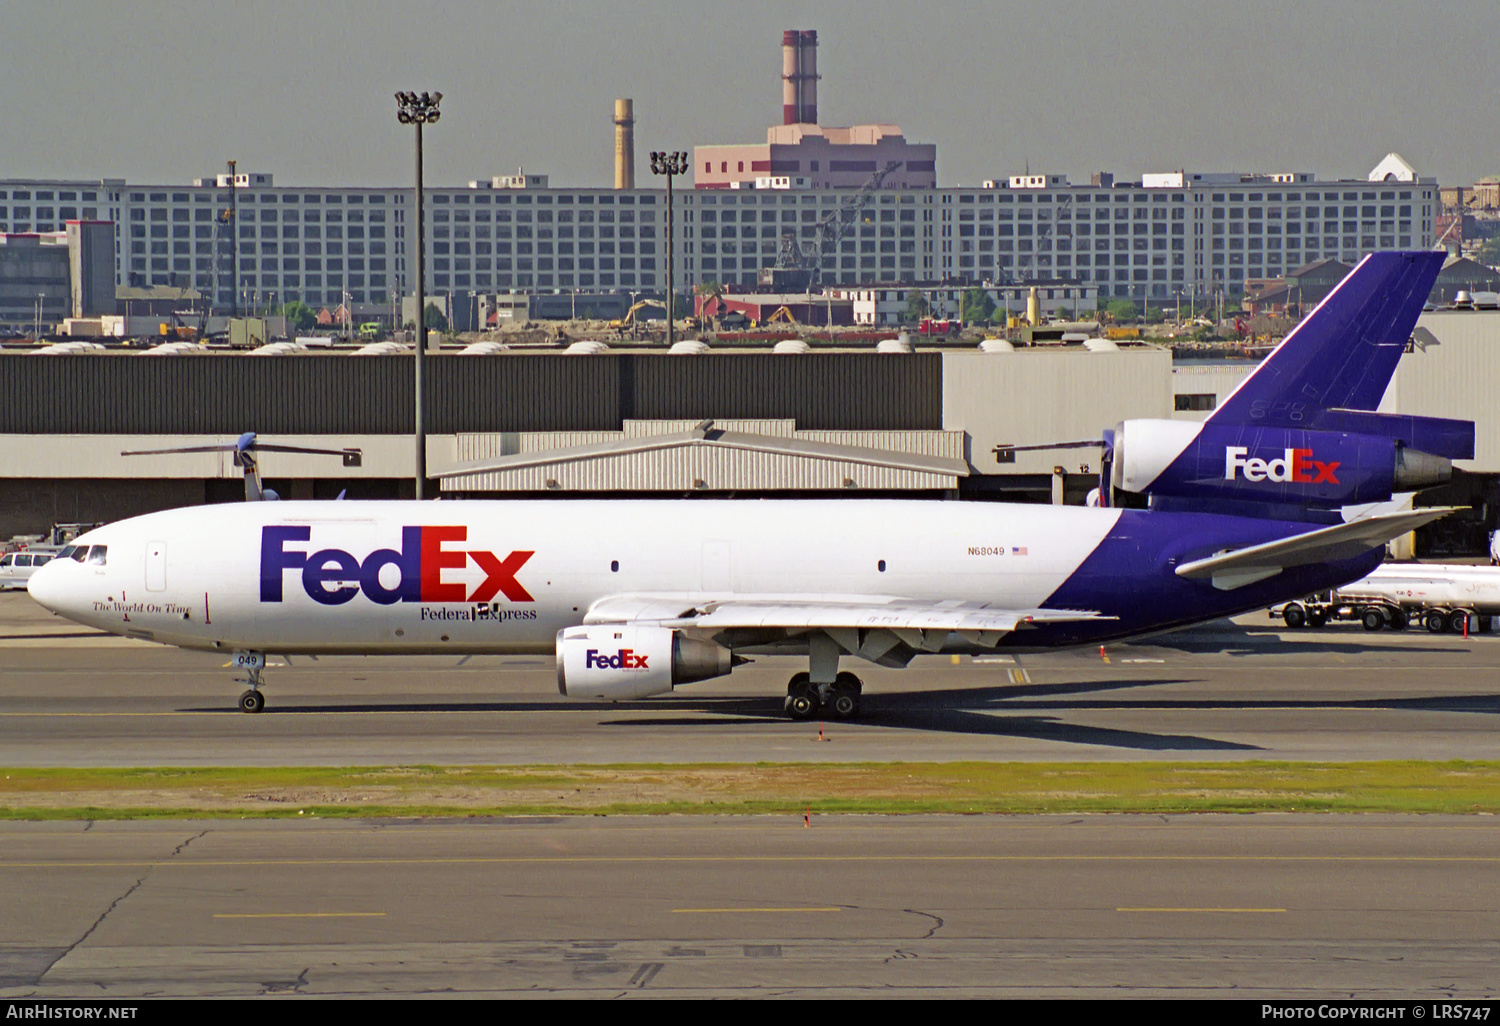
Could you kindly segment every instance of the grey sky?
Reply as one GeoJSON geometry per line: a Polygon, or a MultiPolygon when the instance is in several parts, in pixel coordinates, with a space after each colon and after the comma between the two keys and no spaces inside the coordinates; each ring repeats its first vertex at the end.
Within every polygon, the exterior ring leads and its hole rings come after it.
{"type": "Polygon", "coordinates": [[[0,177],[124,177],[137,182],[184,183],[236,157],[242,170],[273,171],[279,184],[403,184],[411,180],[411,131],[396,124],[392,94],[399,89],[443,91],[443,120],[427,132],[427,182],[452,185],[525,167],[561,185],[609,185],[612,159],[611,101],[635,98],[639,177],[649,178],[648,150],[758,141],[780,116],[780,29],[818,29],[823,123],[896,122],[912,141],[937,143],[939,184],[975,183],[1030,167],[1085,181],[1092,170],[1307,170],[1331,177],[1361,177],[1391,149],[1446,183],[1500,172],[1500,150],[1490,107],[1495,0],[1236,2],[1201,0],[905,3],[896,0],[704,3],[681,0],[430,0],[424,3],[150,0],[0,0],[0,177]]]}

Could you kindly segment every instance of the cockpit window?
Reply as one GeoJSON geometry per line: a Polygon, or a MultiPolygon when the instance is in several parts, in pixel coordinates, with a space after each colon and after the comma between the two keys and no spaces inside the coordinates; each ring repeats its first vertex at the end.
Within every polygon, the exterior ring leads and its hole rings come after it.
{"type": "Polygon", "coordinates": [[[107,546],[99,545],[94,545],[88,551],[88,555],[87,562],[92,565],[102,566],[107,564],[107,546]]]}
{"type": "Polygon", "coordinates": [[[57,556],[60,559],[68,559],[72,557],[77,547],[72,545],[68,545],[61,549],[57,556]]]}
{"type": "Polygon", "coordinates": [[[82,563],[85,561],[89,550],[88,546],[76,546],[71,557],[74,561],[82,563]]]}

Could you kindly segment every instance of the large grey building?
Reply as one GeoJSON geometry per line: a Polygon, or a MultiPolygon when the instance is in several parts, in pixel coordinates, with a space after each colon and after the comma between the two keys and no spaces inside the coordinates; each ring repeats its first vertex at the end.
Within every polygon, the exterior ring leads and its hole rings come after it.
{"type": "MultiPolygon", "coordinates": [[[[855,226],[820,258],[824,282],[841,285],[1044,280],[1090,282],[1102,297],[1160,300],[1242,292],[1246,279],[1273,278],[1319,258],[1353,261],[1369,250],[1431,247],[1438,183],[1381,165],[1379,180],[1319,180],[1307,172],[1277,175],[1174,173],[1143,176],[1141,182],[1073,185],[1060,175],[1018,176],[983,188],[879,189],[857,213],[855,226]]],[[[190,286],[214,297],[216,310],[300,301],[315,307],[345,302],[382,307],[412,289],[409,268],[411,189],[278,186],[265,174],[241,176],[232,198],[226,175],[186,185],[132,185],[117,179],[74,181],[0,180],[0,232],[47,232],[74,218],[114,221],[117,284],[190,286]]],[[[428,294],[571,290],[658,290],[666,284],[664,191],[534,187],[530,177],[486,180],[427,191],[428,294]]],[[[753,287],[760,269],[775,263],[783,234],[804,240],[850,196],[850,189],[685,189],[676,196],[674,279],[680,287],[708,281],[753,287]]]]}

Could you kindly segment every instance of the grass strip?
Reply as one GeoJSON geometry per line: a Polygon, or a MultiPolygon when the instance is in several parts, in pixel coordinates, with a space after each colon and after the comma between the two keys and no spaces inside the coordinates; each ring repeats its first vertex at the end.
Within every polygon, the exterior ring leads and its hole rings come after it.
{"type": "Polygon", "coordinates": [[[541,815],[764,814],[1067,813],[1286,812],[1494,813],[1500,810],[1500,761],[1390,761],[1335,763],[1249,761],[1232,763],[929,763],[536,765],[509,767],[273,767],[0,769],[0,818],[16,820],[289,817],[431,817],[541,815]]]}

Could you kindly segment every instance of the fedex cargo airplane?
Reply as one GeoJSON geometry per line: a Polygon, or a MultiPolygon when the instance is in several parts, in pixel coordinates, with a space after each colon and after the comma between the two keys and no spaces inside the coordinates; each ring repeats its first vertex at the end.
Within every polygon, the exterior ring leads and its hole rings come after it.
{"type": "MultiPolygon", "coordinates": [[[[1078,445],[1101,446],[1105,464],[1095,505],[1083,507],[921,500],[802,500],[280,501],[194,507],[141,516],[90,531],[30,579],[29,592],[45,606],[81,624],[168,645],[227,653],[245,673],[240,709],[260,711],[266,654],[555,653],[560,693],[587,699],[637,699],[726,674],[755,653],[804,654],[809,665],[788,683],[783,708],[793,718],[858,716],[861,681],[843,666],[856,659],[901,668],[920,655],[1092,645],[1148,635],[1276,604],[1359,579],[1380,563],[1385,542],[1449,512],[1429,509],[1343,520],[1339,509],[1447,480],[1453,459],[1473,458],[1473,423],[1375,413],[1443,261],[1441,252],[1368,255],[1204,423],[1133,419],[1078,445]]],[[[245,437],[239,447],[250,499],[261,497],[253,452],[280,448],[245,437]]]]}

